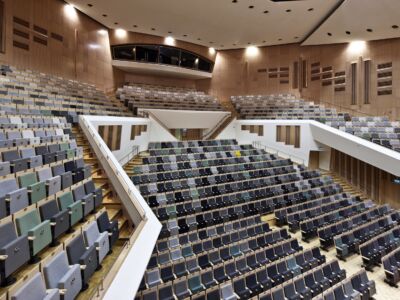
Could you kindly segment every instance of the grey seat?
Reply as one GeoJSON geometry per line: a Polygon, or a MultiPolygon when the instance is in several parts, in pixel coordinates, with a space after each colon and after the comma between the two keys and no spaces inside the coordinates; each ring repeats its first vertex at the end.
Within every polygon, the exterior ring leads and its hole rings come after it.
{"type": "Polygon", "coordinates": [[[184,299],[191,296],[191,293],[188,287],[188,284],[186,278],[182,278],[174,281],[174,292],[176,296],[179,300],[182,299],[184,299]]]}
{"type": "Polygon", "coordinates": [[[28,161],[29,168],[35,168],[43,165],[42,155],[36,155],[34,148],[25,148],[20,150],[21,157],[24,159],[27,159],[28,161]]]}
{"type": "Polygon", "coordinates": [[[42,268],[43,274],[45,279],[46,287],[52,289],[58,289],[62,290],[63,300],[73,300],[79,293],[82,288],[82,280],[80,272],[80,265],[78,264],[69,265],[66,253],[65,251],[61,251],[52,259],[46,264],[42,268]]]}
{"type": "Polygon", "coordinates": [[[48,220],[50,221],[52,237],[52,246],[58,245],[57,238],[59,237],[70,229],[70,223],[69,212],[67,209],[60,211],[56,200],[51,200],[39,206],[39,210],[40,214],[42,220],[48,220]]]}
{"type": "Polygon", "coordinates": [[[5,285],[13,283],[15,280],[11,276],[14,272],[18,270],[21,266],[28,262],[30,258],[29,245],[28,239],[27,235],[22,235],[18,237],[13,223],[10,221],[0,225],[0,273],[1,285],[5,285]]]}
{"type": "Polygon", "coordinates": [[[39,181],[44,181],[46,182],[47,194],[48,196],[53,195],[55,194],[61,190],[61,176],[53,176],[52,172],[50,168],[45,168],[38,171],[37,172],[39,181]]]}
{"type": "Polygon", "coordinates": [[[86,194],[85,189],[83,184],[81,184],[73,190],[73,193],[75,202],[78,201],[82,201],[83,211],[84,216],[86,216],[91,213],[94,209],[94,199],[92,194],[86,194]]]}
{"type": "Polygon", "coordinates": [[[10,150],[12,151],[7,151],[2,153],[3,161],[7,161],[10,162],[11,172],[13,173],[25,170],[28,168],[28,159],[22,158],[17,150],[10,150]]]}
{"type": "Polygon", "coordinates": [[[149,287],[152,287],[157,285],[161,283],[162,283],[161,277],[160,276],[160,272],[158,268],[155,268],[155,269],[147,271],[146,272],[146,282],[149,287]]]}
{"type": "Polygon", "coordinates": [[[5,176],[11,173],[11,169],[10,162],[0,162],[0,176],[5,176]]]}
{"type": "Polygon", "coordinates": [[[0,203],[5,201],[6,215],[12,214],[28,206],[29,206],[29,200],[27,190],[26,188],[19,189],[16,179],[12,178],[11,179],[7,179],[0,181],[0,203]]]}
{"type": "Polygon", "coordinates": [[[98,227],[97,222],[93,221],[84,229],[83,234],[86,244],[89,247],[93,245],[96,247],[99,265],[101,263],[110,250],[108,235],[108,232],[104,232],[100,233],[98,227]]]}
{"type": "Polygon", "coordinates": [[[94,183],[93,180],[90,180],[84,184],[85,188],[86,194],[93,194],[94,200],[94,207],[97,208],[100,206],[101,206],[103,198],[103,193],[101,188],[96,188],[94,183]]]}
{"type": "Polygon", "coordinates": [[[41,274],[38,272],[18,289],[18,291],[11,296],[11,300],[28,300],[26,299],[33,300],[60,300],[60,294],[58,289],[54,289],[46,290],[41,274]]]}
{"type": "Polygon", "coordinates": [[[231,283],[225,283],[227,284],[220,285],[220,291],[221,299],[226,300],[234,300],[239,299],[238,295],[235,293],[231,283]]]}
{"type": "Polygon", "coordinates": [[[69,172],[65,172],[65,169],[63,164],[59,164],[52,167],[52,174],[55,176],[60,176],[61,178],[61,188],[64,189],[68,188],[68,187],[72,186],[73,182],[72,177],[72,172],[68,171],[69,172]]]}

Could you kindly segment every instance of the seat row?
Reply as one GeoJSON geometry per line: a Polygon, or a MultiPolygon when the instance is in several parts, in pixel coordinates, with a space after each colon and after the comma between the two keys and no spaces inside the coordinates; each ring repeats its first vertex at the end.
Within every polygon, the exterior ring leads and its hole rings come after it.
{"type": "Polygon", "coordinates": [[[72,191],[76,201],[81,200],[86,208],[85,212],[90,211],[95,207],[101,206],[102,194],[102,190],[94,187],[93,181],[88,179],[90,176],[90,167],[86,166],[81,166],[79,160],[72,160],[62,164],[55,165],[51,168],[43,168],[37,171],[23,174],[16,178],[12,178],[0,180],[0,219],[13,214],[21,210],[30,205],[35,205],[40,202],[49,198],[53,197],[61,191],[72,191]],[[86,196],[93,193],[93,197],[86,196]]]}
{"type": "Polygon", "coordinates": [[[318,234],[318,229],[323,226],[333,223],[335,223],[343,219],[361,212],[365,211],[375,205],[371,202],[366,202],[350,202],[349,205],[332,212],[325,213],[308,220],[304,221],[300,223],[300,227],[302,236],[302,240],[308,242],[312,238],[316,237],[318,234]]]}
{"type": "Polygon", "coordinates": [[[55,128],[64,129],[72,127],[67,121],[65,117],[56,117],[48,116],[50,117],[36,116],[29,116],[9,115],[5,115],[1,110],[0,117],[0,128],[5,129],[31,128],[32,129],[57,129],[55,128]]]}
{"type": "MultiPolygon", "coordinates": [[[[157,272],[148,273],[145,277],[146,281],[142,282],[142,289],[150,286],[150,288],[142,293],[143,299],[173,299],[164,296],[163,292],[160,296],[160,291],[167,287],[173,287],[173,293],[178,299],[182,299],[197,294],[196,299],[201,296],[203,291],[207,289],[206,293],[211,297],[214,293],[212,288],[216,286],[231,283],[235,294],[242,299],[247,299],[252,296],[255,296],[263,291],[268,290],[285,282],[298,278],[300,274],[304,273],[325,263],[325,257],[318,251],[318,247],[304,251],[295,252],[285,257],[272,262],[259,262],[255,261],[251,266],[240,265],[243,259],[238,259],[234,262],[220,263],[210,268],[192,273],[186,273],[185,277],[176,279],[171,282],[163,283],[161,278],[157,272]],[[159,293],[158,298],[156,293],[158,289],[159,293]]],[[[326,266],[326,271],[334,269],[339,268],[338,264],[326,266]]],[[[226,295],[221,295],[222,299],[226,299],[226,295]]]]}
{"type": "Polygon", "coordinates": [[[388,230],[396,225],[400,220],[400,212],[394,211],[389,214],[369,222],[342,234],[334,238],[334,241],[337,253],[337,257],[344,260],[353,253],[360,253],[359,246],[366,241],[374,237],[383,232],[388,230]]]}
{"type": "Polygon", "coordinates": [[[150,155],[153,156],[180,155],[185,154],[201,154],[209,152],[232,151],[250,150],[253,149],[252,145],[243,145],[231,144],[233,145],[219,146],[211,146],[179,148],[159,149],[153,149],[149,150],[150,155]]]}
{"type": "Polygon", "coordinates": [[[64,141],[68,139],[68,135],[66,135],[63,129],[59,129],[51,130],[53,129],[41,130],[34,130],[27,129],[23,130],[7,130],[4,132],[0,132],[0,148],[9,148],[23,146],[40,144],[42,142],[53,142],[64,141]]]}
{"type": "Polygon", "coordinates": [[[152,150],[153,149],[177,148],[201,147],[210,146],[219,146],[236,145],[238,141],[234,140],[227,139],[225,140],[195,140],[187,141],[165,142],[150,142],[148,148],[152,150]]]}
{"type": "MultiPolygon", "coordinates": [[[[9,295],[11,299],[75,299],[80,291],[87,289],[89,281],[95,271],[99,269],[104,259],[110,252],[119,235],[118,229],[118,225],[115,221],[110,222],[106,211],[102,211],[97,214],[96,218],[83,226],[81,231],[74,233],[72,237],[61,246],[56,248],[45,258],[41,262],[39,266],[34,268],[30,275],[20,280],[9,295]]],[[[23,239],[21,236],[19,245],[23,244],[23,239]]],[[[21,253],[27,250],[21,247],[21,253]]],[[[21,256],[13,258],[21,258],[21,256]]]]}
{"type": "Polygon", "coordinates": [[[391,209],[387,204],[382,206],[376,206],[363,212],[353,215],[348,218],[343,220],[323,227],[318,230],[318,234],[321,248],[327,251],[334,245],[334,237],[359,226],[390,213],[391,209]]]}
{"type": "Polygon", "coordinates": [[[51,143],[47,144],[47,143],[40,144],[34,147],[22,147],[17,150],[9,150],[1,152],[0,171],[0,176],[6,176],[10,174],[28,170],[29,169],[41,167],[41,166],[71,159],[75,157],[81,157],[83,153],[83,149],[81,147],[77,147],[74,139],[73,141],[51,143]]]}

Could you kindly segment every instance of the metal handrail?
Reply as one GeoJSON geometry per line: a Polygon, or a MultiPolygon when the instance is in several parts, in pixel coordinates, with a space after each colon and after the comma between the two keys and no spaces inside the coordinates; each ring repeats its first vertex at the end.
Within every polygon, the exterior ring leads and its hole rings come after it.
{"type": "Polygon", "coordinates": [[[120,162],[124,161],[128,156],[127,162],[128,162],[132,159],[137,155],[139,154],[140,150],[139,151],[140,147],[139,145],[133,145],[132,148],[132,150],[130,151],[122,157],[123,158],[118,159],[118,161],[122,167],[124,165],[127,163],[123,164],[120,162]]]}
{"type": "Polygon", "coordinates": [[[231,117],[231,114],[227,114],[207,133],[202,136],[203,141],[204,140],[207,139],[213,135],[219,128],[225,122],[231,117]]]}
{"type": "Polygon", "coordinates": [[[264,150],[269,153],[278,155],[279,156],[288,158],[297,163],[300,164],[304,165],[304,159],[292,154],[289,154],[283,151],[268,145],[268,146],[261,143],[261,141],[253,141],[252,145],[256,148],[260,148],[264,150]]]}

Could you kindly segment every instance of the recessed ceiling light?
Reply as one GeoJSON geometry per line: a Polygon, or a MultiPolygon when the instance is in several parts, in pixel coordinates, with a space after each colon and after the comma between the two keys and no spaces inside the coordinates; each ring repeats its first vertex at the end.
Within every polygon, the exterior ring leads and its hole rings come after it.
{"type": "Polygon", "coordinates": [[[295,36],[294,39],[298,39],[298,36],[295,36]]]}
{"type": "Polygon", "coordinates": [[[201,41],[201,38],[196,39],[199,41],[201,41]]]}
{"type": "Polygon", "coordinates": [[[236,44],[233,44],[233,46],[236,46],[236,44]]]}
{"type": "Polygon", "coordinates": [[[282,38],[279,38],[278,41],[282,41],[282,38]]]}
{"type": "Polygon", "coordinates": [[[252,9],[255,7],[252,5],[247,8],[252,9]]]}
{"type": "Polygon", "coordinates": [[[88,7],[93,7],[93,4],[89,4],[91,3],[87,4],[88,7]]]}
{"type": "Polygon", "coordinates": [[[346,34],[349,35],[352,33],[350,31],[346,31],[346,34]]]}
{"type": "Polygon", "coordinates": [[[232,3],[237,3],[239,1],[235,0],[232,0],[232,3]]]}
{"type": "Polygon", "coordinates": [[[398,29],[400,27],[397,25],[393,25],[392,28],[394,29],[398,29]]]}
{"type": "Polygon", "coordinates": [[[262,13],[266,14],[269,13],[269,12],[270,11],[266,10],[262,13]]]}
{"type": "Polygon", "coordinates": [[[328,36],[332,36],[332,33],[328,32],[327,34],[328,36]]]}
{"type": "Polygon", "coordinates": [[[262,41],[262,43],[266,43],[266,41],[262,41]]]}
{"type": "Polygon", "coordinates": [[[211,44],[215,43],[211,41],[209,43],[211,44]]]}
{"type": "Polygon", "coordinates": [[[309,8],[308,11],[313,11],[315,9],[313,8],[309,8]]]}
{"type": "Polygon", "coordinates": [[[104,14],[101,16],[106,17],[107,17],[107,14],[104,14]]]}
{"type": "Polygon", "coordinates": [[[168,31],[169,34],[172,34],[172,31],[168,31]]]}
{"type": "Polygon", "coordinates": [[[134,29],[135,28],[139,27],[137,25],[133,25],[134,29]]]}
{"type": "Polygon", "coordinates": [[[249,42],[246,44],[250,45],[252,43],[249,42]]]}
{"type": "Polygon", "coordinates": [[[287,9],[286,12],[291,12],[291,9],[287,9]]]}
{"type": "Polygon", "coordinates": [[[184,34],[183,37],[187,37],[187,34],[184,34]]]}
{"type": "Polygon", "coordinates": [[[151,28],[152,32],[153,31],[157,30],[155,28],[151,28]]]}
{"type": "Polygon", "coordinates": [[[370,28],[366,29],[367,32],[372,32],[374,31],[370,28]]]}
{"type": "Polygon", "coordinates": [[[118,22],[114,22],[114,25],[118,25],[118,22]]]}

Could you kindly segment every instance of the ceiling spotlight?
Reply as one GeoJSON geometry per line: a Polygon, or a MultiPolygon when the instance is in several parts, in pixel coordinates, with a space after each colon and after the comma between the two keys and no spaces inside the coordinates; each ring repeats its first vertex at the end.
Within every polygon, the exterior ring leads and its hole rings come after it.
{"type": "Polygon", "coordinates": [[[350,42],[348,47],[348,51],[353,54],[359,54],[363,52],[365,50],[366,46],[366,42],[364,41],[352,41],[354,42],[350,42]]]}
{"type": "Polygon", "coordinates": [[[118,38],[122,38],[126,37],[127,33],[126,30],[122,29],[117,29],[116,28],[115,33],[118,38]]]}
{"type": "Polygon", "coordinates": [[[216,52],[215,48],[211,47],[209,49],[209,54],[214,55],[216,52]]]}
{"type": "Polygon", "coordinates": [[[258,47],[254,46],[249,46],[246,48],[246,52],[245,52],[247,56],[252,57],[257,56],[259,52],[259,51],[258,47]]]}
{"type": "Polygon", "coordinates": [[[173,37],[169,36],[168,35],[165,39],[165,41],[164,41],[166,45],[170,45],[171,46],[175,45],[175,39],[173,37]]]}
{"type": "Polygon", "coordinates": [[[71,19],[77,19],[77,15],[78,17],[76,10],[74,6],[70,4],[66,4],[64,8],[64,11],[67,16],[71,19]]]}

